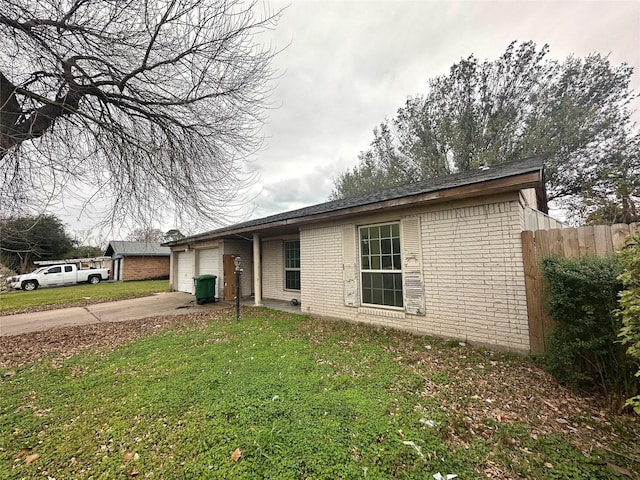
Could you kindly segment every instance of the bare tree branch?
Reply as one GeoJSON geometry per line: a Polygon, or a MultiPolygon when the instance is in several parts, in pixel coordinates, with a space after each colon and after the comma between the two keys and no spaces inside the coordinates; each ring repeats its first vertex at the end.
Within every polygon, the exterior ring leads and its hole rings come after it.
{"type": "Polygon", "coordinates": [[[269,66],[275,52],[255,42],[256,33],[273,28],[281,12],[272,13],[257,0],[160,0],[152,2],[133,0],[5,0],[0,15],[0,40],[5,47],[0,54],[0,194],[3,199],[2,216],[25,210],[42,210],[42,206],[79,201],[84,205],[107,203],[110,222],[142,222],[150,224],[160,216],[170,214],[221,221],[251,178],[246,175],[245,159],[261,147],[260,129],[274,74],[269,66]]]}

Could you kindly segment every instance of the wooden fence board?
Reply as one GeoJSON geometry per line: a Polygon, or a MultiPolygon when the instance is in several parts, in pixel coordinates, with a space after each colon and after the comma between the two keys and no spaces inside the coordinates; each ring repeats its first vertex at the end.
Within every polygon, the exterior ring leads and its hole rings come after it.
{"type": "Polygon", "coordinates": [[[613,246],[614,250],[618,250],[624,247],[625,238],[629,235],[630,231],[630,226],[625,224],[616,224],[611,226],[613,246]]]}
{"type": "Polygon", "coordinates": [[[627,224],[617,224],[609,226],[587,226],[574,228],[528,231],[522,232],[522,243],[529,324],[530,343],[531,353],[537,354],[545,352],[548,337],[554,327],[554,320],[547,314],[543,278],[540,263],[542,259],[553,254],[571,258],[577,258],[588,255],[606,256],[623,248],[625,239],[630,233],[640,233],[640,223],[627,224]]]}
{"type": "Polygon", "coordinates": [[[576,228],[568,228],[562,230],[563,242],[563,248],[565,256],[570,257],[575,257],[579,255],[578,233],[576,228]]]}

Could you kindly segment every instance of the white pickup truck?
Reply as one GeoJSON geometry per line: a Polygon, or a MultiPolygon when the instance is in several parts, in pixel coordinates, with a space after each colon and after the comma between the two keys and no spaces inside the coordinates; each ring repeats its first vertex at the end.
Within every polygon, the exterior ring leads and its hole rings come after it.
{"type": "Polygon", "coordinates": [[[98,284],[103,280],[108,280],[110,275],[110,269],[85,269],[79,270],[75,264],[65,264],[43,267],[39,268],[33,272],[8,278],[7,280],[11,288],[30,291],[42,287],[70,285],[80,283],[98,284]]]}

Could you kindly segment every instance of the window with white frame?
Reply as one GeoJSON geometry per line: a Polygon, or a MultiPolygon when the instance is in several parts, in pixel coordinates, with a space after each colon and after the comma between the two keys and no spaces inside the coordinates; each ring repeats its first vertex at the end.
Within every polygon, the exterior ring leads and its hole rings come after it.
{"type": "Polygon", "coordinates": [[[300,240],[295,240],[293,241],[284,241],[284,248],[285,278],[285,290],[300,290],[300,240]]]}
{"type": "Polygon", "coordinates": [[[368,226],[359,228],[362,304],[368,304],[402,308],[403,304],[402,269],[401,264],[400,223],[390,223],[368,226]]]}

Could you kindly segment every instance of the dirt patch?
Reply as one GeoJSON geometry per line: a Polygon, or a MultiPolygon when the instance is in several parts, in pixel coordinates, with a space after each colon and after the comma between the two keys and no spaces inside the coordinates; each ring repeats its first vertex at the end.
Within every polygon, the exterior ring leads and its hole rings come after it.
{"type": "Polygon", "coordinates": [[[148,337],[169,329],[190,328],[204,328],[212,318],[216,318],[231,310],[231,307],[215,311],[185,313],[185,315],[161,316],[118,322],[103,322],[89,325],[62,327],[44,331],[32,332],[14,336],[0,336],[0,368],[8,368],[22,365],[45,358],[50,358],[55,361],[66,359],[84,351],[116,347],[140,338],[148,337]]]}

